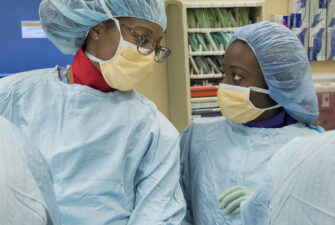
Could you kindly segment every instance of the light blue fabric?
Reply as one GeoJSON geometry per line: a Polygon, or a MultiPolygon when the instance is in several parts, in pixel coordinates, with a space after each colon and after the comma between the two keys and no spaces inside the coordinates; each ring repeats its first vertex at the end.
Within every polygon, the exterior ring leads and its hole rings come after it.
{"type": "Polygon", "coordinates": [[[254,225],[265,225],[270,224],[275,225],[288,224],[292,225],[311,224],[335,224],[335,197],[334,193],[335,187],[335,131],[331,131],[311,136],[296,138],[281,148],[273,157],[264,171],[264,177],[257,187],[253,195],[242,204],[241,209],[243,224],[254,225]]]}
{"type": "Polygon", "coordinates": [[[300,41],[294,33],[285,26],[281,24],[273,22],[261,22],[245,26],[235,32],[231,38],[228,45],[237,39],[245,41],[255,53],[263,73],[264,77],[269,89],[271,98],[279,104],[295,119],[303,123],[312,124],[318,117],[318,103],[315,89],[313,84],[310,67],[306,52],[300,41]]]}
{"type": "MultiPolygon", "coordinates": [[[[84,42],[89,29],[101,22],[110,19],[106,14],[98,0],[43,0],[40,5],[39,9],[39,13],[41,24],[49,40],[50,40],[65,54],[76,54],[80,47],[84,42]]],[[[111,13],[114,17],[131,17],[143,19],[156,23],[162,27],[165,31],[167,20],[163,0],[104,0],[110,9],[111,13]]]]}
{"type": "Polygon", "coordinates": [[[0,115],[0,161],[1,173],[0,180],[5,180],[5,186],[9,187],[9,193],[4,193],[1,187],[1,192],[9,202],[3,201],[0,196],[1,201],[0,205],[5,204],[6,208],[1,208],[0,213],[0,224],[36,224],[61,225],[60,215],[53,187],[51,174],[47,163],[37,148],[33,147],[29,140],[11,123],[0,115]],[[2,216],[1,213],[6,213],[2,216]]]}
{"type": "Polygon", "coordinates": [[[65,68],[60,68],[59,74],[62,82],[66,83],[66,84],[70,83],[68,81],[67,75],[66,74],[68,69],[72,67],[68,66],[65,70],[65,68]]]}
{"type": "Polygon", "coordinates": [[[291,140],[295,137],[313,134],[318,132],[303,124],[299,123],[279,128],[254,128],[235,123],[222,117],[204,118],[192,122],[182,134],[180,142],[181,152],[181,182],[187,204],[187,213],[183,223],[184,224],[209,225],[242,225],[240,215],[231,218],[223,216],[222,212],[219,208],[217,197],[225,190],[235,185],[246,186],[252,188],[256,188],[258,182],[262,179],[262,175],[266,164],[271,158],[283,145],[291,140]]]}
{"type": "Polygon", "coordinates": [[[49,164],[54,180],[54,187],[62,218],[62,225],[78,224],[83,225],[102,224],[111,225],[167,224],[176,225],[181,223],[185,213],[185,204],[179,182],[180,162],[179,158],[178,133],[168,120],[158,111],[154,104],[135,91],[123,92],[118,91],[106,93],[78,84],[68,85],[59,80],[57,68],[28,71],[0,80],[0,113],[19,127],[41,151],[49,164]]]}
{"type": "Polygon", "coordinates": [[[308,126],[312,129],[313,129],[319,132],[320,133],[326,132],[325,131],[325,129],[324,128],[320,126],[314,125],[309,124],[308,126]]]}

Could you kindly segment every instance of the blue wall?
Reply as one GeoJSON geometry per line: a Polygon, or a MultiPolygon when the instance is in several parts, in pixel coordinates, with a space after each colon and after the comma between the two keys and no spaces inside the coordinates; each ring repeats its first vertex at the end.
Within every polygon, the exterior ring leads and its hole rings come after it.
{"type": "Polygon", "coordinates": [[[40,0],[0,0],[0,76],[13,73],[36,69],[53,67],[57,65],[64,66],[71,64],[74,56],[64,55],[46,38],[22,38],[21,25],[21,21],[28,20],[39,20],[38,11],[40,0]]]}

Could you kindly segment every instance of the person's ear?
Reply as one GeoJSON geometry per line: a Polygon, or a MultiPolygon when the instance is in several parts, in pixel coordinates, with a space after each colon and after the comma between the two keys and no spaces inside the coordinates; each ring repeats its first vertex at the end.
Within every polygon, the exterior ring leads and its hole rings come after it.
{"type": "Polygon", "coordinates": [[[103,22],[100,23],[91,28],[88,35],[92,41],[93,40],[98,41],[102,32],[105,28],[106,24],[103,22]]]}

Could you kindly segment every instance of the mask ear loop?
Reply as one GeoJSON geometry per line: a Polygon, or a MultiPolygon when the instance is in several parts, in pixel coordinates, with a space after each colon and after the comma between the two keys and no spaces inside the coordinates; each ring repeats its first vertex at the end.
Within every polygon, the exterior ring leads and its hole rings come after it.
{"type": "Polygon", "coordinates": [[[111,13],[105,1],[106,0],[99,0],[100,3],[105,12],[110,19],[114,20],[118,29],[121,35],[121,30],[120,28],[119,21],[116,19],[114,17],[111,13]]]}
{"type": "Polygon", "coordinates": [[[249,86],[250,90],[262,93],[267,94],[271,93],[268,91],[270,90],[260,88],[258,87],[250,86],[250,88],[249,86]]]}
{"type": "Polygon", "coordinates": [[[270,93],[269,90],[256,87],[251,86],[251,87],[247,88],[249,89],[248,96],[248,100],[251,105],[256,109],[261,110],[264,112],[264,111],[271,110],[276,108],[280,108],[281,107],[278,103],[277,105],[266,108],[259,108],[257,107],[251,102],[250,97],[250,92],[253,91],[265,94],[269,94],[270,93]]]}
{"type": "Polygon", "coordinates": [[[118,45],[118,47],[114,55],[111,59],[107,60],[102,60],[94,56],[89,54],[90,53],[85,52],[86,56],[91,60],[99,63],[100,64],[100,68],[102,68],[101,63],[109,62],[113,60],[118,55],[119,55],[121,48],[121,43],[122,43],[124,39],[123,39],[120,27],[119,20],[114,17],[113,16],[110,11],[105,1],[106,0],[99,0],[100,3],[107,16],[114,21],[120,34],[120,39],[118,45]]]}
{"type": "MultiPolygon", "coordinates": [[[[105,12],[110,19],[114,20],[114,22],[115,22],[120,34],[120,40],[119,45],[116,53],[118,53],[119,49],[121,44],[120,43],[123,43],[132,48],[137,49],[137,46],[132,43],[129,42],[124,40],[122,35],[120,26],[119,21],[119,20],[114,17],[113,16],[110,11],[105,1],[106,0],[99,0],[100,3],[105,12]]],[[[108,61],[110,61],[109,59],[108,61]]]]}

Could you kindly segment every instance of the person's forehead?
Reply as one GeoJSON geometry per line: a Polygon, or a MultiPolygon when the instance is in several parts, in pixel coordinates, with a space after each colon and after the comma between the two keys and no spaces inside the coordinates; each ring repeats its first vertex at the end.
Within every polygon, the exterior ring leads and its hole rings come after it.
{"type": "Polygon", "coordinates": [[[161,26],[159,24],[143,19],[138,18],[134,18],[122,17],[124,18],[120,18],[120,21],[125,24],[130,26],[133,28],[141,29],[142,30],[155,35],[161,35],[163,34],[163,30],[161,26]]]}
{"type": "Polygon", "coordinates": [[[226,67],[229,66],[228,63],[243,67],[244,68],[251,72],[261,72],[261,69],[258,62],[257,58],[252,50],[248,44],[242,41],[233,41],[229,46],[224,57],[224,63],[226,67]]]}
{"type": "Polygon", "coordinates": [[[231,57],[242,60],[251,61],[257,60],[257,59],[253,51],[248,44],[242,41],[238,40],[233,42],[229,45],[229,46],[226,52],[227,53],[229,53],[224,56],[228,55],[228,57],[231,57]]]}

